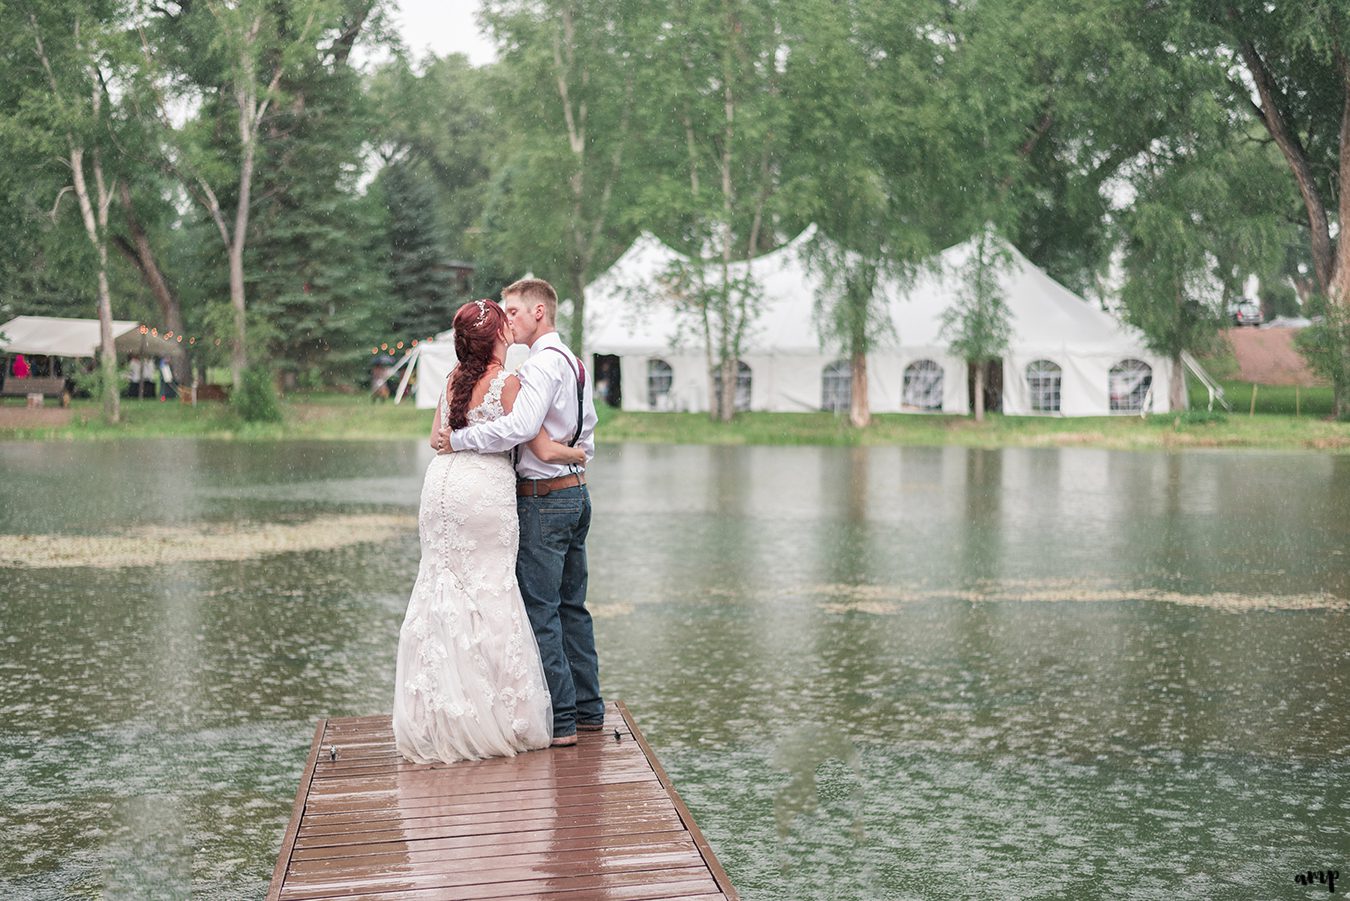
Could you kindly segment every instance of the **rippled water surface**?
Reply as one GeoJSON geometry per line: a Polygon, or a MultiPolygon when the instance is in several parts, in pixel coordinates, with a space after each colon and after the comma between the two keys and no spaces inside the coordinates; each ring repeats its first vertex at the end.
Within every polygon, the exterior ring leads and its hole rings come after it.
{"type": "MultiPolygon", "coordinates": [[[[626,701],[745,898],[1312,898],[1292,878],[1305,869],[1339,868],[1350,886],[1350,456],[1245,453],[1147,454],[1076,449],[983,451],[958,448],[725,448],[606,445],[592,470],[591,590],[607,696],[626,701]]],[[[389,711],[397,631],[417,567],[415,508],[429,452],[417,444],[168,442],[0,445],[0,898],[259,898],[264,894],[317,718],[389,711]],[[127,566],[123,545],[156,565],[127,566]]]]}

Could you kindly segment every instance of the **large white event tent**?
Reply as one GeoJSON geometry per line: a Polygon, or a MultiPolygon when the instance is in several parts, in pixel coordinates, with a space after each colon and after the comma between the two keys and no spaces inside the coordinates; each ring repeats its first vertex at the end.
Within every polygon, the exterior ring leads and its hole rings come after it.
{"type": "MultiPolygon", "coordinates": [[[[94,357],[98,351],[101,343],[98,320],[60,317],[20,316],[0,325],[0,353],[16,353],[74,358],[94,357]]],[[[169,356],[183,353],[183,343],[141,331],[142,325],[136,321],[114,320],[111,327],[117,354],[137,354],[153,356],[169,356]]]]}
{"type": "MultiPolygon", "coordinates": [[[[1172,364],[1147,348],[1139,334],[1053,280],[1010,245],[1004,245],[1007,260],[998,268],[998,280],[1010,312],[1012,337],[1002,362],[1002,409],[1004,413],[1082,416],[1167,410],[1172,364]]],[[[618,357],[622,405],[625,410],[707,410],[710,401],[704,346],[696,324],[661,288],[662,274],[681,255],[646,232],[587,289],[586,354],[618,357]]],[[[808,260],[808,243],[816,236],[813,225],[795,239],[772,253],[733,265],[732,278],[752,277],[762,290],[762,302],[743,344],[738,381],[737,408],[768,411],[794,411],[847,408],[850,366],[837,347],[822,346],[814,308],[824,277],[808,260]]],[[[951,352],[942,334],[942,317],[965,289],[960,275],[976,243],[972,240],[945,250],[905,288],[892,279],[878,285],[893,327],[868,356],[868,397],[872,412],[942,412],[959,414],[969,412],[968,365],[951,352]]]]}

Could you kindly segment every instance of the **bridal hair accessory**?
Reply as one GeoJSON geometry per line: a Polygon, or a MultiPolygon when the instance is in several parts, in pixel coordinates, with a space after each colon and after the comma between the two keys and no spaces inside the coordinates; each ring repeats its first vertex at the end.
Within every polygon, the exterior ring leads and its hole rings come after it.
{"type": "Polygon", "coordinates": [[[486,301],[481,299],[475,301],[480,311],[478,316],[474,323],[475,326],[480,325],[485,321],[487,310],[486,301]]]}

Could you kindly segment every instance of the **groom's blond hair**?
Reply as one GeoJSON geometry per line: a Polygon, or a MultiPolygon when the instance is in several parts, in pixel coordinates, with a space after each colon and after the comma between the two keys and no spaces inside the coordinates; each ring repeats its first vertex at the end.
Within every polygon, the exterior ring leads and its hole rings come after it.
{"type": "Polygon", "coordinates": [[[555,290],[547,281],[536,278],[523,278],[509,285],[501,291],[503,302],[509,296],[516,296],[528,302],[544,303],[547,320],[551,324],[556,322],[556,315],[558,298],[555,290]]]}

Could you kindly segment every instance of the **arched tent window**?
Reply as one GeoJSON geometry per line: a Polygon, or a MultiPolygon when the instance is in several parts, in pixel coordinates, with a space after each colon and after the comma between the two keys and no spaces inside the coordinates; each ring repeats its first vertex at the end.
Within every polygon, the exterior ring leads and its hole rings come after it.
{"type": "Polygon", "coordinates": [[[673,370],[669,363],[659,358],[648,359],[647,371],[648,405],[651,410],[667,410],[671,408],[671,402],[670,393],[673,381],[673,370]]]}
{"type": "Polygon", "coordinates": [[[940,411],[943,405],[944,373],[940,364],[930,359],[923,359],[910,364],[905,368],[903,380],[902,406],[907,408],[940,411]]]}
{"type": "Polygon", "coordinates": [[[1033,361],[1027,366],[1026,375],[1030,398],[1030,409],[1035,412],[1058,413],[1061,409],[1062,368],[1052,361],[1042,359],[1033,361]]]}
{"type": "MultiPolygon", "coordinates": [[[[752,374],[750,367],[742,361],[737,360],[737,375],[734,399],[734,411],[739,412],[745,412],[750,409],[752,374]]],[[[720,369],[714,373],[714,394],[720,397],[722,381],[720,369]]]]}
{"type": "Polygon", "coordinates": [[[851,395],[852,374],[850,360],[839,360],[825,366],[822,375],[822,410],[833,412],[847,411],[850,407],[851,395]]]}
{"type": "Polygon", "coordinates": [[[1151,367],[1142,361],[1135,359],[1124,359],[1109,370],[1109,408],[1111,412],[1143,412],[1151,388],[1152,374],[1151,367]]]}

